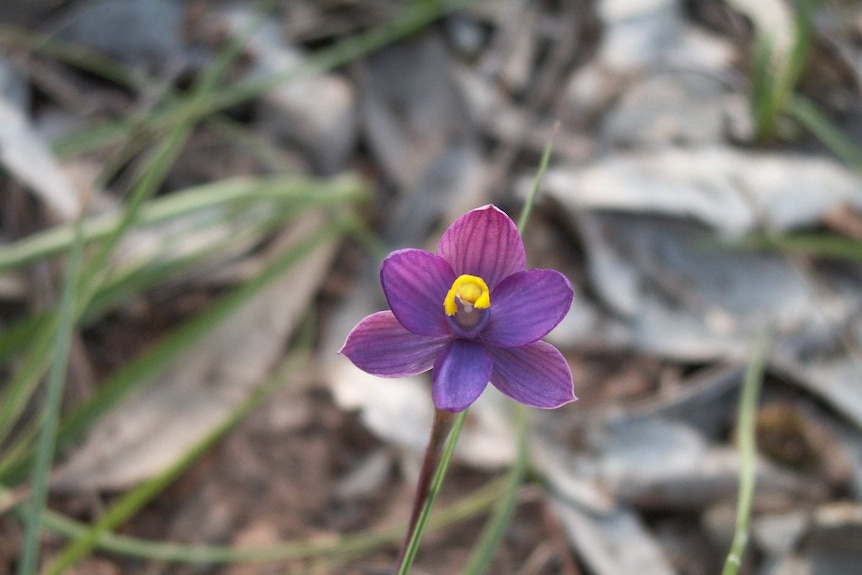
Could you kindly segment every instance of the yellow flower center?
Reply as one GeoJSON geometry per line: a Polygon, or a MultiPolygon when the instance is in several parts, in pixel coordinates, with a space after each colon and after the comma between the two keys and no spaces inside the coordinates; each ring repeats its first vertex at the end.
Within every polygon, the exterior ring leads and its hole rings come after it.
{"type": "Polygon", "coordinates": [[[444,301],[444,305],[445,313],[449,316],[453,316],[458,312],[459,308],[458,303],[460,303],[463,311],[468,313],[472,312],[473,308],[482,309],[490,308],[490,294],[486,283],[482,278],[475,276],[465,274],[458,277],[453,283],[444,301]]]}

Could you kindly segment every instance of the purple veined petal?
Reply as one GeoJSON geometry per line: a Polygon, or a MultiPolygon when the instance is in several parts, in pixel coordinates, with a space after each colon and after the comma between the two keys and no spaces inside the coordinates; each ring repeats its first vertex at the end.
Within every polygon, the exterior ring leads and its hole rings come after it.
{"type": "Polygon", "coordinates": [[[490,321],[479,337],[491,346],[506,348],[520,347],[543,338],[564,318],[572,303],[574,293],[571,283],[564,275],[554,270],[536,269],[514,274],[503,280],[491,294],[491,314],[490,321]]]}
{"type": "Polygon", "coordinates": [[[452,412],[460,412],[470,406],[481,394],[487,385],[492,371],[493,361],[487,350],[482,345],[470,340],[454,339],[436,359],[433,370],[432,396],[435,406],[439,409],[452,412]]]}
{"type": "Polygon", "coordinates": [[[391,310],[404,327],[415,334],[427,336],[448,336],[450,332],[444,309],[444,300],[455,279],[455,275],[449,264],[442,258],[427,251],[415,249],[403,249],[391,253],[384,261],[381,267],[380,276],[383,290],[391,310]]]}
{"type": "Polygon", "coordinates": [[[445,347],[450,338],[446,337],[430,337],[417,335],[405,329],[391,311],[381,311],[365,317],[348,335],[346,341],[339,353],[344,355],[365,372],[382,377],[406,377],[425,372],[432,367],[436,358],[445,347]]]}
{"type": "Polygon", "coordinates": [[[547,409],[556,408],[576,400],[573,390],[573,380],[567,361],[555,347],[542,341],[538,341],[523,347],[508,349],[490,349],[494,364],[490,380],[493,385],[506,395],[519,402],[529,406],[547,409]]]}
{"type": "Polygon", "coordinates": [[[456,276],[467,274],[481,277],[492,290],[501,281],[507,276],[525,269],[526,256],[522,240],[513,221],[503,212],[491,204],[473,210],[456,220],[446,231],[441,238],[437,253],[451,264],[456,276]]]}

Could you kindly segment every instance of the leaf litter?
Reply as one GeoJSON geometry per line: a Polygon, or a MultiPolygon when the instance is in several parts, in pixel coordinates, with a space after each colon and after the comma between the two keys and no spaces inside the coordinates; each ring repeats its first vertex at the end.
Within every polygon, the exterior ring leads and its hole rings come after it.
{"type": "MultiPolygon", "coordinates": [[[[276,165],[319,176],[359,170],[374,191],[370,202],[357,211],[388,247],[375,251],[351,241],[326,243],[201,340],[174,365],[97,421],[84,440],[63,454],[55,471],[52,507],[81,519],[97,514],[102,498],[152,477],[175,461],[265,378],[292,343],[300,321],[311,311],[317,322],[317,360],[123,528],[132,535],[189,543],[257,546],[354,532],[404,519],[432,413],[427,379],[384,380],[363,375],[334,354],[357,319],[385,307],[377,278],[380,256],[391,248],[433,246],[446,225],[468,209],[491,201],[516,214],[555,120],[561,120],[555,155],[526,236],[529,266],[562,269],[576,285],[576,303],[550,339],[570,359],[580,402],[561,411],[532,414],[531,458],[542,492],[521,506],[492,567],[491,573],[715,573],[732,534],[739,462],[732,434],[736,392],[753,337],[764,323],[777,331],[758,417],[759,453],[749,574],[857,573],[862,563],[859,510],[862,493],[862,349],[860,268],[856,260],[751,248],[751,237],[816,233],[847,240],[862,211],[862,178],[801,129],[767,149],[754,145],[749,89],[755,30],[774,35],[776,63],[786,54],[793,32],[793,3],[785,1],[683,3],[672,0],[582,0],[575,9],[511,0],[462,10],[339,70],[283,85],[226,111],[223,119],[242,130],[200,128],[161,194],[236,170],[263,176],[276,165]]],[[[309,230],[332,224],[321,212],[308,212],[277,229],[246,233],[267,215],[250,211],[246,219],[216,210],[130,233],[114,266],[231,245],[157,289],[140,293],[83,328],[84,355],[100,381],[188,317],[205,311],[222,291],[241,284],[309,230]]],[[[203,15],[194,4],[113,0],[7,14],[33,30],[50,30],[144,71],[178,92],[207,66],[227,40],[241,38],[255,14],[248,4],[229,2],[203,15]],[[162,26],[136,27],[148,10],[157,10],[162,26]]],[[[81,208],[69,171],[106,160],[105,151],[71,159],[52,154],[47,116],[75,126],[118,111],[97,98],[82,114],[42,93],[34,103],[19,47],[2,53],[2,146],[1,207],[20,187],[31,193],[43,228],[74,218],[81,208]]],[[[229,82],[258,79],[308,61],[316,49],[389,20],[397,5],[381,0],[361,6],[329,2],[269,12],[228,71],[229,82]]],[[[821,8],[814,31],[819,45],[799,87],[856,140],[859,114],[858,6],[842,3],[821,8]]],[[[507,401],[490,390],[472,408],[442,503],[478,485],[513,461],[516,443],[507,401]]],[[[481,526],[471,520],[428,538],[418,564],[427,573],[457,573],[481,526]]],[[[385,572],[396,553],[391,545],[340,568],[302,559],[283,566],[291,573],[311,566],[344,574],[385,572]]],[[[81,570],[132,573],[187,572],[186,567],[109,556],[78,565],[81,570]]],[[[4,328],[27,316],[29,289],[4,290],[0,316],[4,328]]],[[[90,190],[100,206],[123,206],[123,176],[90,190]]],[[[69,66],[79,93],[101,94],[117,88],[69,66]]],[[[45,285],[45,276],[13,270],[2,285],[45,285]]],[[[272,566],[240,565],[210,569],[231,574],[269,573],[272,566]]],[[[2,541],[17,541],[18,523],[2,516],[2,541]]],[[[9,245],[19,237],[4,217],[0,237],[9,245]]],[[[14,560],[14,551],[2,546],[0,571],[14,560]]],[[[147,107],[156,92],[130,94],[147,107]]]]}

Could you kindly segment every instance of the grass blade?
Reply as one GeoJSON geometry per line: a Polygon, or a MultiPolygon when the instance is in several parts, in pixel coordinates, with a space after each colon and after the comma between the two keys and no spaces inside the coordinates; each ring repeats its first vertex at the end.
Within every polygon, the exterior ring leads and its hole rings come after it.
{"type": "Polygon", "coordinates": [[[47,497],[48,477],[51,470],[55,449],[56,436],[71,342],[72,333],[75,323],[74,306],[78,287],[83,248],[82,227],[82,217],[78,222],[76,237],[66,271],[66,276],[59,306],[59,318],[56,332],[54,336],[52,364],[48,378],[41,428],[33,465],[31,479],[32,493],[28,509],[27,525],[21,558],[18,568],[19,575],[30,575],[36,572],[39,555],[39,540],[47,497]]]}
{"type": "Polygon", "coordinates": [[[488,519],[478,542],[471,555],[463,572],[464,575],[480,575],[487,572],[493,560],[495,552],[501,543],[511,522],[517,503],[518,493],[525,476],[529,460],[528,440],[529,434],[529,418],[526,406],[517,403],[515,416],[518,436],[518,449],[515,463],[505,478],[505,488],[495,506],[492,516],[488,519]]]}
{"type": "Polygon", "coordinates": [[[6,23],[0,23],[0,43],[17,47],[32,52],[37,52],[95,75],[123,87],[142,92],[148,85],[152,85],[156,80],[96,51],[81,45],[65,41],[54,35],[45,34],[6,23]]]}
{"type": "MultiPolygon", "coordinates": [[[[309,541],[287,542],[276,545],[256,548],[238,548],[229,546],[191,545],[141,539],[107,532],[100,535],[96,542],[96,549],[127,557],[150,560],[203,565],[274,562],[323,556],[330,558],[356,555],[395,543],[402,537],[406,525],[395,525],[362,533],[346,535],[333,539],[328,537],[320,541],[309,541]]],[[[454,503],[435,512],[429,522],[429,530],[437,530],[463,521],[484,513],[497,501],[505,488],[506,478],[500,478],[486,484],[454,503]]],[[[77,540],[84,538],[89,526],[54,512],[46,511],[44,526],[48,530],[64,537],[77,540]]],[[[13,492],[0,488],[0,505],[6,499],[14,499],[13,492]]]]}
{"type": "Polygon", "coordinates": [[[752,97],[755,125],[755,137],[760,142],[766,142],[775,138],[778,132],[780,116],[788,112],[798,83],[809,61],[814,39],[814,20],[818,0],[801,0],[796,11],[794,38],[789,53],[777,62],[766,31],[760,31],[757,39],[752,84],[752,97]]]}
{"type": "Polygon", "coordinates": [[[769,232],[751,235],[740,242],[729,244],[733,247],[758,250],[773,251],[805,255],[815,257],[849,260],[862,260],[862,241],[821,233],[794,233],[790,234],[769,232]]]}
{"type": "Polygon", "coordinates": [[[55,341],[58,325],[58,318],[57,314],[52,314],[46,321],[38,325],[29,353],[18,370],[8,383],[0,399],[0,446],[5,442],[36,390],[41,379],[48,369],[51,359],[51,354],[55,341]]]}
{"type": "Polygon", "coordinates": [[[757,408],[770,339],[764,329],[758,336],[745,375],[739,401],[736,435],[741,459],[737,508],[736,526],[731,547],[722,571],[722,575],[737,575],[741,565],[748,538],[750,518],[755,487],[757,450],[756,443],[756,422],[757,408]]]}
{"type": "Polygon", "coordinates": [[[790,100],[787,111],[789,115],[812,133],[845,164],[858,171],[862,171],[862,151],[829,120],[814,104],[804,97],[797,95],[790,100]]]}
{"type": "Polygon", "coordinates": [[[777,80],[772,68],[772,48],[766,36],[761,35],[756,38],[754,61],[751,84],[752,111],[754,116],[755,132],[756,141],[764,142],[772,138],[775,131],[777,96],[777,80]]]}

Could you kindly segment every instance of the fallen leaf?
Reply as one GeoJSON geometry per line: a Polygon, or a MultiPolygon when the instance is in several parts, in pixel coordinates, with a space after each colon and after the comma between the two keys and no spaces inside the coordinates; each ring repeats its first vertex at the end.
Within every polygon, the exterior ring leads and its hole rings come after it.
{"type": "Polygon", "coordinates": [[[34,129],[28,119],[24,108],[25,102],[15,95],[17,89],[13,85],[16,81],[12,72],[4,60],[0,57],[0,84],[3,88],[0,92],[0,161],[13,176],[28,187],[48,208],[60,221],[69,221],[77,217],[81,211],[81,202],[75,190],[67,178],[47,143],[34,129]]]}

